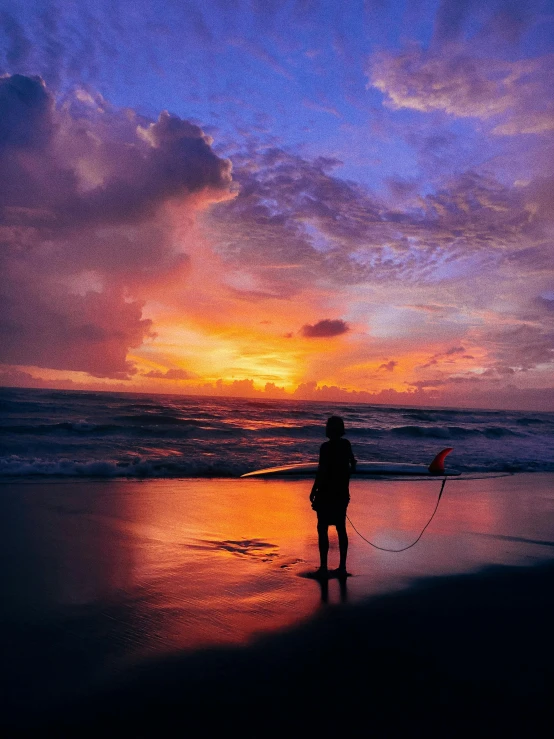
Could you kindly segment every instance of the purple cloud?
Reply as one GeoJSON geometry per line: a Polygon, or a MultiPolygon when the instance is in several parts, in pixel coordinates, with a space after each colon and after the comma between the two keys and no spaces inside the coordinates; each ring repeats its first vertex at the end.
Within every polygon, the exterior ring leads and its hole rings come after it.
{"type": "Polygon", "coordinates": [[[491,176],[469,171],[453,176],[425,197],[418,197],[418,208],[392,211],[365,188],[330,174],[328,163],[321,160],[310,161],[273,147],[237,154],[234,158],[234,178],[241,187],[237,198],[214,208],[207,223],[219,252],[229,265],[252,275],[262,293],[289,298],[305,288],[307,269],[314,279],[340,286],[380,281],[428,284],[471,270],[492,271],[502,260],[511,259],[523,248],[534,248],[533,259],[547,253],[541,226],[552,218],[546,187],[534,182],[518,187],[509,187],[491,176]]]}
{"type": "Polygon", "coordinates": [[[405,108],[427,113],[438,111],[463,118],[493,119],[493,133],[501,135],[539,134],[554,130],[550,106],[553,90],[550,55],[509,61],[498,57],[484,58],[477,48],[452,44],[428,49],[413,45],[400,53],[382,52],[372,58],[369,70],[370,85],[381,91],[386,97],[387,104],[394,109],[405,108]]]}
{"type": "Polygon", "coordinates": [[[0,185],[0,235],[3,245],[0,262],[3,278],[0,293],[0,334],[1,360],[8,364],[83,371],[98,377],[127,378],[136,372],[126,353],[151,335],[151,321],[141,317],[144,300],[155,294],[156,286],[185,277],[190,259],[176,240],[164,208],[178,203],[185,235],[187,222],[192,223],[196,209],[229,196],[231,165],[212,151],[210,138],[195,125],[164,112],[153,122],[128,111],[113,110],[100,98],[80,93],[59,106],[40,78],[15,75],[0,78],[0,165],[3,175],[0,185]]]}
{"type": "Polygon", "coordinates": [[[455,346],[447,349],[443,352],[438,353],[432,356],[425,364],[421,365],[421,369],[425,369],[438,364],[440,360],[444,360],[450,363],[454,363],[454,361],[447,358],[457,355],[463,354],[467,350],[462,346],[455,346]]]}
{"type": "Polygon", "coordinates": [[[304,325],[301,329],[301,335],[307,338],[321,338],[338,336],[348,332],[350,330],[348,324],[344,321],[340,319],[333,320],[327,319],[323,319],[312,325],[308,324],[304,325]]]}

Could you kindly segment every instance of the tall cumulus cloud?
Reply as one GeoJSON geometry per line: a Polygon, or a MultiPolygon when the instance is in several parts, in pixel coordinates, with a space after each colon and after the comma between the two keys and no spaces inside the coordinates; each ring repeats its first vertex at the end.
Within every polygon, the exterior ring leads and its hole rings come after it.
{"type": "Polygon", "coordinates": [[[211,140],[198,126],[162,111],[157,121],[146,120],[131,110],[113,110],[101,98],[80,90],[59,104],[40,78],[17,75],[0,77],[0,222],[2,285],[0,289],[0,358],[4,363],[83,371],[98,377],[125,378],[137,371],[127,359],[128,350],[141,344],[152,331],[151,322],[142,318],[143,303],[163,281],[185,279],[188,262],[186,250],[170,225],[167,208],[179,211],[181,224],[193,224],[195,212],[210,203],[230,197],[231,164],[214,153],[211,140]]]}

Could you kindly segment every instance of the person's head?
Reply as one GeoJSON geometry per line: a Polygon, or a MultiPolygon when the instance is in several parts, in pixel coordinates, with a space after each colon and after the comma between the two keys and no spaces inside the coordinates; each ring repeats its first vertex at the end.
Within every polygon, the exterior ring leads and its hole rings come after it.
{"type": "Polygon", "coordinates": [[[332,416],[327,420],[325,432],[327,437],[331,439],[334,438],[339,438],[345,434],[345,429],[344,422],[342,418],[338,416],[332,416]]]}

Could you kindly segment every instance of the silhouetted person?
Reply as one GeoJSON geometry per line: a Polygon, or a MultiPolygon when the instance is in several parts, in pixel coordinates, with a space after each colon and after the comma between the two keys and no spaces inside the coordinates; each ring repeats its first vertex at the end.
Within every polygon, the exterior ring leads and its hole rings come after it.
{"type": "Polygon", "coordinates": [[[340,563],[336,574],[346,576],[346,564],[348,545],[348,538],[346,530],[346,511],[350,499],[349,482],[351,472],[355,471],[356,463],[350,442],[344,438],[345,430],[343,419],[337,416],[331,416],[327,421],[325,433],[329,440],[321,445],[318,468],[310,497],[312,507],[317,513],[317,525],[320,559],[320,567],[316,574],[323,576],[328,575],[327,560],[329,547],[328,526],[335,525],[339,543],[340,563]]]}

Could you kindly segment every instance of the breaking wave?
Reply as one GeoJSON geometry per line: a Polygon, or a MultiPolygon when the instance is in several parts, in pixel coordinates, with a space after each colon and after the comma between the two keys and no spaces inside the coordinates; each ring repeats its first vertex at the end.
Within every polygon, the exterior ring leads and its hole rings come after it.
{"type": "Polygon", "coordinates": [[[174,461],[167,459],[140,459],[130,462],[104,461],[100,460],[78,461],[65,458],[54,460],[13,456],[0,458],[0,477],[27,477],[27,476],[61,478],[73,477],[120,478],[178,478],[182,477],[219,478],[239,476],[248,470],[244,465],[221,464],[204,461],[174,461]]]}

